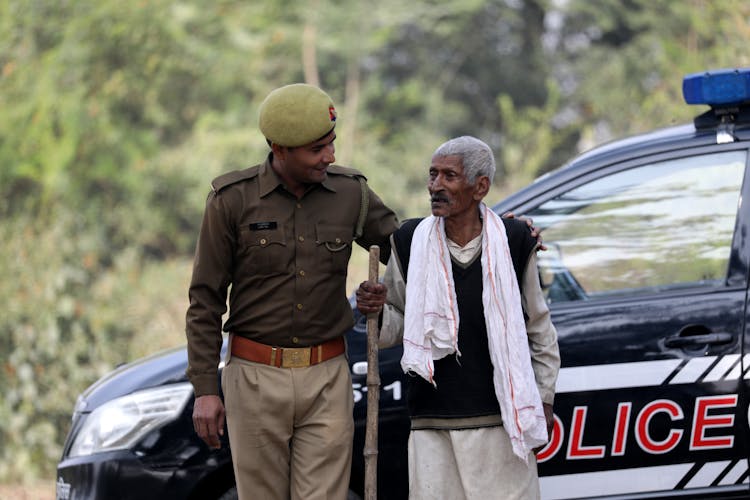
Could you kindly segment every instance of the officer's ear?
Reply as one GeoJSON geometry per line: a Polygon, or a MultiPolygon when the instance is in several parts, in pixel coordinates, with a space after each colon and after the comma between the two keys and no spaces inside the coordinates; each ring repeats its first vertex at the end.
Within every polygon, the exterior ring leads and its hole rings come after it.
{"type": "Polygon", "coordinates": [[[270,146],[274,156],[280,160],[285,160],[287,154],[290,150],[290,148],[285,147],[269,141],[270,146]]]}

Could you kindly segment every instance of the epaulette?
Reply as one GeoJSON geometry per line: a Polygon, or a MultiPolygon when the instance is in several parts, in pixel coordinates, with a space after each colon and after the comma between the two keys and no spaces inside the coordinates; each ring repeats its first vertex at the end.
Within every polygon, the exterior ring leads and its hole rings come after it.
{"type": "Polygon", "coordinates": [[[336,165],[329,165],[327,168],[327,172],[330,174],[339,175],[343,175],[351,177],[361,177],[366,179],[366,177],[363,173],[358,170],[353,168],[336,165]]]}
{"type": "Polygon", "coordinates": [[[359,239],[363,234],[364,226],[369,208],[369,193],[367,185],[367,180],[363,173],[353,168],[345,167],[338,165],[329,165],[327,169],[328,174],[341,175],[355,179],[359,182],[361,193],[360,213],[359,214],[357,224],[355,228],[354,237],[355,240],[359,239]]]}
{"type": "Polygon", "coordinates": [[[259,165],[254,166],[246,169],[233,171],[226,173],[214,179],[211,183],[212,188],[215,193],[217,193],[222,189],[232,184],[245,180],[250,179],[258,175],[259,165]]]}

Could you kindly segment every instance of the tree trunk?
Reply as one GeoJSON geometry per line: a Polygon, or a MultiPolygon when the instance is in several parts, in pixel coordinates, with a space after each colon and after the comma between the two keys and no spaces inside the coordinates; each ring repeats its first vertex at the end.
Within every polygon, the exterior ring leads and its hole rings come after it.
{"type": "Polygon", "coordinates": [[[318,11],[320,7],[320,0],[311,0],[308,9],[308,13],[305,17],[306,21],[303,28],[302,39],[302,63],[305,82],[312,85],[320,86],[316,52],[318,11]]]}

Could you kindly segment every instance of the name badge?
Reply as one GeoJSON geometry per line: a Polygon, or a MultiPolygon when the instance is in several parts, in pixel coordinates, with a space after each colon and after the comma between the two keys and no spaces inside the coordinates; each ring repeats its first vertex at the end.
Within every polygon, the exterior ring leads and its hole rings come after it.
{"type": "Polygon", "coordinates": [[[249,227],[251,231],[270,230],[277,229],[277,222],[258,222],[256,223],[250,223],[249,227]]]}

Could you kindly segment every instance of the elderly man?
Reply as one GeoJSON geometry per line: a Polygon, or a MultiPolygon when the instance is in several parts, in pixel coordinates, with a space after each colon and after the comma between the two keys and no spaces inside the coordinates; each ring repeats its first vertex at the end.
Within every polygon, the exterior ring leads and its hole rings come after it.
{"type": "Polygon", "coordinates": [[[196,395],[193,417],[196,432],[211,447],[219,447],[226,417],[239,499],[287,500],[346,499],[352,455],[353,426],[351,377],[345,354],[344,335],[353,325],[353,316],[345,291],[347,268],[353,241],[366,248],[374,244],[388,246],[388,237],[397,227],[396,215],[368,188],[363,175],[353,169],[333,165],[336,113],[331,97],[312,85],[293,84],[272,91],[260,107],[259,127],[272,149],[263,163],[244,170],[228,173],[214,180],[208,197],[196,250],[187,314],[188,374],[196,395]],[[230,284],[229,315],[223,327],[230,335],[230,353],[221,377],[225,401],[220,400],[217,373],[222,340],[222,320],[230,284]]]}
{"type": "Polygon", "coordinates": [[[391,237],[392,251],[382,284],[363,282],[357,292],[357,305],[364,314],[382,311],[381,346],[403,342],[402,369],[413,376],[408,378],[407,403],[412,423],[408,446],[410,499],[532,499],[540,497],[534,450],[546,444],[553,420],[552,407],[559,362],[556,334],[540,287],[535,258],[536,242],[525,223],[511,218],[501,219],[483,204],[496,170],[491,148],[476,138],[464,136],[447,141],[435,151],[430,165],[428,186],[433,216],[406,221],[391,237]]]}

